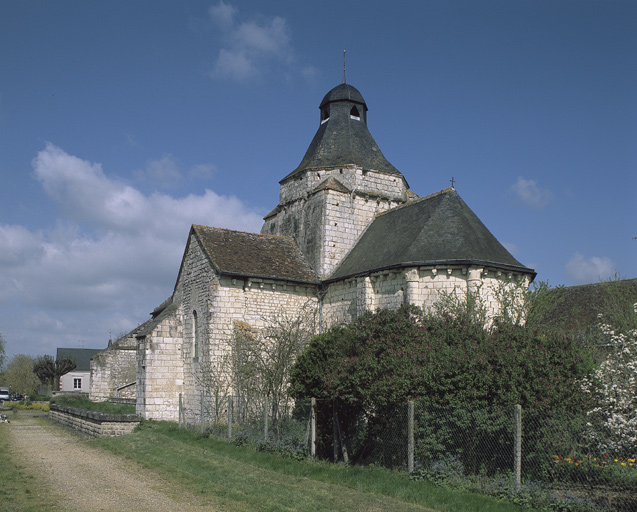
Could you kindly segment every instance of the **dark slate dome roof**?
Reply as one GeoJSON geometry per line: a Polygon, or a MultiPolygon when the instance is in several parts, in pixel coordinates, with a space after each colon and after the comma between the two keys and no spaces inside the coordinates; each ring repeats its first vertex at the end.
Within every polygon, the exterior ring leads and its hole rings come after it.
{"type": "Polygon", "coordinates": [[[368,129],[367,124],[367,106],[360,92],[354,87],[348,84],[342,83],[335,87],[326,94],[320,105],[320,125],[301,163],[294,171],[284,178],[282,182],[305,171],[352,166],[359,166],[366,170],[373,170],[402,177],[401,173],[385,158],[368,129]]]}
{"type": "Polygon", "coordinates": [[[335,87],[327,93],[321,102],[319,108],[321,108],[326,104],[330,102],[347,100],[348,101],[365,105],[365,109],[367,110],[365,102],[360,92],[354,87],[346,83],[342,83],[335,87]]]}

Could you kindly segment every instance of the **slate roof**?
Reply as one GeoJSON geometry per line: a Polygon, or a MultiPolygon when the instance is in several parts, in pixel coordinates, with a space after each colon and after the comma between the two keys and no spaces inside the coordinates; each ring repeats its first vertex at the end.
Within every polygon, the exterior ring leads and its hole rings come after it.
{"type": "Polygon", "coordinates": [[[57,350],[56,359],[59,359],[69,357],[75,361],[77,367],[72,371],[90,371],[90,360],[93,356],[101,351],[101,349],[91,349],[69,348],[58,348],[57,350]]]}
{"type": "Polygon", "coordinates": [[[360,92],[350,84],[340,84],[327,93],[321,103],[320,110],[329,109],[329,119],[320,125],[306,153],[299,166],[281,181],[282,182],[296,175],[308,170],[345,167],[355,165],[367,170],[375,170],[391,174],[403,176],[383,155],[368,129],[366,121],[367,106],[360,92]],[[350,118],[350,109],[355,106],[360,112],[360,121],[350,118]]]}
{"type": "Polygon", "coordinates": [[[292,237],[256,234],[203,226],[199,225],[193,225],[192,230],[214,268],[220,273],[230,275],[277,279],[308,283],[318,283],[318,277],[292,237]]]}
{"type": "Polygon", "coordinates": [[[136,338],[143,338],[152,332],[156,326],[162,322],[164,318],[168,317],[178,310],[178,304],[174,303],[172,297],[170,297],[154,310],[152,314],[152,318],[140,326],[134,331],[129,334],[135,333],[136,338]]]}
{"type": "Polygon", "coordinates": [[[330,177],[317,185],[311,192],[314,193],[324,190],[332,190],[347,194],[351,194],[351,190],[334,177],[330,177]]]}
{"type": "Polygon", "coordinates": [[[452,187],[395,208],[377,216],[362,235],[358,242],[330,277],[330,281],[383,269],[418,265],[467,264],[487,265],[536,275],[534,271],[521,265],[496,239],[464,202],[452,187]]]}

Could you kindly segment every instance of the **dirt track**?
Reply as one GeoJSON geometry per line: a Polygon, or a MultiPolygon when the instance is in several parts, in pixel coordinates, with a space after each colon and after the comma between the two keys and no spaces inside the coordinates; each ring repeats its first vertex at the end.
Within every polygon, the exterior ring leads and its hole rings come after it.
{"type": "Polygon", "coordinates": [[[221,509],[197,496],[185,494],[177,487],[168,483],[150,471],[134,463],[89,445],[76,435],[48,422],[45,418],[35,416],[21,410],[17,418],[11,418],[11,423],[3,431],[9,434],[12,454],[19,463],[43,485],[50,488],[54,500],[58,502],[62,510],[76,512],[87,511],[186,512],[221,511],[221,509]]]}

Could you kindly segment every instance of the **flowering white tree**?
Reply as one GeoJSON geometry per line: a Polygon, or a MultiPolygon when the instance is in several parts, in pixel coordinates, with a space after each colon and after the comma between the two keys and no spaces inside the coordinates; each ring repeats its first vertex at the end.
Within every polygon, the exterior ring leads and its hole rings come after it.
{"type": "MultiPolygon", "coordinates": [[[[605,359],[591,377],[583,380],[583,389],[587,392],[597,395],[598,406],[588,412],[590,433],[592,439],[600,449],[607,450],[619,455],[634,456],[637,445],[637,329],[630,329],[625,332],[620,332],[604,322],[604,317],[601,314],[599,327],[609,350],[605,359]]],[[[637,302],[632,308],[637,315],[637,302]]]]}

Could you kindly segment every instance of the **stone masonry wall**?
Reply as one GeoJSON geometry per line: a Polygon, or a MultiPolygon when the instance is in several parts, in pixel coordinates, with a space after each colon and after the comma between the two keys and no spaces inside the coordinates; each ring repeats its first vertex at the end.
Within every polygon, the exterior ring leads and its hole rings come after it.
{"type": "Polygon", "coordinates": [[[432,267],[422,267],[384,271],[331,284],[323,300],[323,329],[338,323],[348,323],[354,320],[366,310],[373,311],[380,309],[397,309],[400,305],[410,303],[428,310],[439,299],[442,292],[459,294],[463,298],[468,289],[479,294],[491,316],[499,313],[500,304],[496,291],[502,284],[506,287],[528,286],[528,278],[520,274],[505,272],[496,269],[442,266],[440,268],[432,267]]]}
{"type": "Polygon", "coordinates": [[[406,201],[406,183],[402,177],[395,175],[390,175],[371,170],[364,170],[360,167],[354,166],[327,169],[320,169],[309,171],[287,180],[281,184],[279,204],[282,206],[307,196],[321,183],[332,176],[350,190],[373,197],[381,196],[393,201],[395,206],[406,201]]]}
{"type": "MultiPolygon", "coordinates": [[[[122,344],[118,341],[92,358],[91,365],[91,373],[89,398],[94,401],[100,401],[115,397],[117,387],[136,381],[136,340],[133,336],[131,340],[123,339],[122,344]]],[[[135,398],[135,386],[130,386],[119,393],[119,398],[135,398]]]]}
{"type": "Polygon", "coordinates": [[[328,277],[342,259],[354,245],[360,235],[376,215],[407,201],[407,187],[402,177],[366,170],[355,166],[346,168],[326,169],[306,172],[299,176],[288,180],[281,185],[279,209],[277,214],[267,218],[262,229],[262,233],[293,236],[308,259],[321,277],[328,277]],[[329,178],[335,178],[351,192],[347,193],[342,190],[324,189],[315,190],[317,186],[329,178]]]}
{"type": "Polygon", "coordinates": [[[84,435],[98,438],[119,436],[131,433],[140,422],[139,416],[130,414],[107,414],[93,411],[89,411],[71,407],[62,406],[55,404],[51,404],[51,408],[48,415],[51,420],[84,435]]]}
{"type": "Polygon", "coordinates": [[[179,394],[183,391],[184,383],[184,374],[182,354],[183,329],[181,308],[177,308],[172,314],[168,315],[160,321],[148,335],[139,339],[137,350],[137,413],[145,419],[169,420],[177,421],[179,394]]]}
{"type": "Polygon", "coordinates": [[[179,396],[181,392],[183,413],[188,424],[200,421],[203,394],[204,405],[209,401],[214,387],[223,395],[232,391],[230,374],[225,363],[232,349],[235,325],[239,322],[255,329],[263,329],[275,315],[283,313],[294,315],[309,302],[315,311],[317,302],[315,285],[308,286],[276,280],[260,279],[235,279],[217,275],[212,269],[206,256],[194,238],[190,243],[172,301],[179,303],[179,312],[164,321],[145,341],[138,364],[141,369],[138,400],[138,411],[143,417],[178,421],[179,396]]]}
{"type": "MultiPolygon", "coordinates": [[[[208,336],[205,340],[199,357],[192,365],[192,371],[200,376],[185,387],[184,397],[183,401],[188,424],[200,421],[202,398],[201,393],[204,392],[204,405],[208,403],[217,392],[221,397],[233,393],[231,371],[228,364],[234,347],[235,337],[235,330],[238,325],[255,330],[260,330],[270,325],[278,315],[288,315],[292,317],[299,314],[306,308],[312,311],[317,311],[317,300],[314,286],[306,286],[266,279],[235,279],[228,277],[222,277],[214,284],[214,291],[210,298],[208,336]]],[[[210,414],[208,407],[204,406],[204,414],[210,414]]]]}

